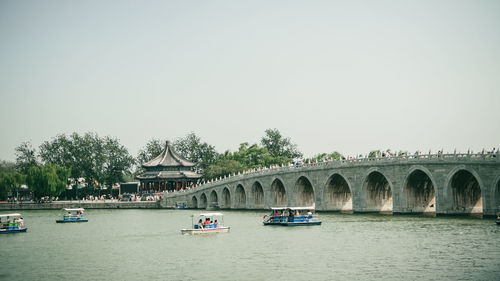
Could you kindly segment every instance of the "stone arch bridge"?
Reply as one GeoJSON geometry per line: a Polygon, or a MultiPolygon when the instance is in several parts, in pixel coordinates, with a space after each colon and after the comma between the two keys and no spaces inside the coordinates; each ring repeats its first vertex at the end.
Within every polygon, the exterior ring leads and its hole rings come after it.
{"type": "Polygon", "coordinates": [[[500,198],[500,153],[491,154],[445,154],[414,157],[371,158],[324,162],[302,166],[266,168],[226,177],[202,184],[192,189],[165,194],[160,204],[163,207],[171,207],[179,203],[184,203],[190,208],[208,209],[212,208],[231,209],[266,209],[277,206],[314,206],[319,211],[368,212],[444,215],[451,214],[465,215],[492,216],[499,212],[500,198]]]}

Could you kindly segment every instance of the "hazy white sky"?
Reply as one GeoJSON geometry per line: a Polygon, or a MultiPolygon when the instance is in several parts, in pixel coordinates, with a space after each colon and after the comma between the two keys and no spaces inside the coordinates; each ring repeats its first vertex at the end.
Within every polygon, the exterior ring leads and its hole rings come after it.
{"type": "Polygon", "coordinates": [[[119,138],[133,155],[151,138],[174,139],[193,131],[220,151],[236,149],[241,142],[258,142],[267,128],[277,128],[292,140],[306,156],[336,150],[347,155],[366,153],[373,149],[416,150],[491,149],[500,145],[500,1],[220,1],[2,1],[0,8],[0,160],[15,160],[14,148],[23,141],[31,141],[35,147],[58,134],[91,131],[119,138]]]}

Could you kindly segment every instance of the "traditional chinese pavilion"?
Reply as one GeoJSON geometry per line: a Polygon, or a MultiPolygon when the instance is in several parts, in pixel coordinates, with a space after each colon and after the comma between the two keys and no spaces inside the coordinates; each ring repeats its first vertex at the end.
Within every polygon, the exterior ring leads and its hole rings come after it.
{"type": "Polygon", "coordinates": [[[140,191],[147,192],[158,192],[180,190],[191,186],[195,186],[198,181],[202,176],[194,171],[195,163],[189,161],[176,154],[172,147],[171,141],[167,141],[165,148],[160,155],[146,163],[142,164],[145,172],[135,178],[140,181],[140,191]]]}

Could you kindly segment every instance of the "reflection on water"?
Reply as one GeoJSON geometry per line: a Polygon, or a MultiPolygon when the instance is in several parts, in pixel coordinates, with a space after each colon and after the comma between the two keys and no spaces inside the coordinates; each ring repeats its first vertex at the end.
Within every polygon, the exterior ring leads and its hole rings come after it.
{"type": "Polygon", "coordinates": [[[466,218],[435,218],[411,216],[395,216],[347,214],[320,214],[323,224],[319,226],[297,227],[280,227],[262,226],[261,219],[266,212],[225,211],[225,223],[231,227],[230,233],[207,236],[185,236],[180,234],[180,229],[189,227],[191,223],[190,215],[199,212],[190,210],[87,210],[86,215],[89,219],[89,223],[69,224],[55,224],[59,211],[23,211],[25,222],[29,229],[27,233],[0,236],[1,260],[0,279],[5,280],[341,280],[500,280],[500,229],[493,220],[481,220],[466,218]]]}

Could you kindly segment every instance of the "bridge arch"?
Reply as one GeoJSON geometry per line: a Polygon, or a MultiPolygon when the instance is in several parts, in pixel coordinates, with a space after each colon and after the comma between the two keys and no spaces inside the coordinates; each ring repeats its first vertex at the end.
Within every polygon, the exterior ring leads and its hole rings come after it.
{"type": "Polygon", "coordinates": [[[363,202],[361,202],[364,206],[360,209],[369,212],[392,213],[393,207],[392,186],[388,179],[382,172],[375,168],[373,168],[368,170],[368,172],[363,182],[362,194],[363,202]]]}
{"type": "Polygon", "coordinates": [[[229,189],[226,187],[225,186],[222,192],[222,204],[221,208],[223,208],[227,209],[231,208],[231,195],[229,189]]]}
{"type": "Polygon", "coordinates": [[[436,197],[436,190],[434,182],[435,182],[432,178],[432,173],[424,167],[420,166],[413,166],[408,172],[405,178],[403,186],[403,193],[406,199],[406,211],[410,213],[421,213],[435,215],[437,206],[436,197]]]}
{"type": "Polygon", "coordinates": [[[272,182],[271,187],[271,195],[272,201],[271,203],[272,207],[282,207],[287,206],[287,202],[286,191],[283,182],[279,179],[277,178],[272,182]]]}
{"type": "Polygon", "coordinates": [[[239,209],[247,208],[246,207],[246,203],[247,205],[246,198],[246,193],[244,188],[243,185],[239,184],[238,184],[236,188],[235,195],[236,199],[235,197],[236,203],[235,201],[236,206],[235,207],[239,209]]]}
{"type": "Polygon", "coordinates": [[[323,205],[325,210],[352,212],[352,201],[351,186],[347,179],[337,171],[328,178],[325,184],[323,200],[324,200],[323,205]]]}
{"type": "Polygon", "coordinates": [[[205,193],[202,193],[200,197],[200,203],[199,208],[204,209],[206,209],[208,204],[207,203],[207,197],[205,193]]]}
{"type": "Polygon", "coordinates": [[[259,181],[255,181],[252,186],[251,191],[253,196],[254,202],[253,201],[254,206],[253,207],[258,209],[263,208],[264,208],[264,202],[265,204],[264,197],[264,193],[262,185],[259,181]]]}
{"type": "Polygon", "coordinates": [[[198,208],[198,200],[196,196],[192,196],[190,204],[190,206],[188,207],[193,208],[198,208]]]}
{"type": "Polygon", "coordinates": [[[210,194],[210,196],[209,207],[213,207],[211,208],[218,206],[219,204],[218,200],[218,196],[216,190],[212,190],[210,194]]]}
{"type": "Polygon", "coordinates": [[[462,165],[454,169],[449,173],[446,186],[449,194],[451,197],[449,201],[451,201],[451,212],[455,214],[465,214],[482,216],[483,212],[483,201],[481,189],[482,184],[479,175],[473,170],[462,165]]]}
{"type": "Polygon", "coordinates": [[[295,188],[297,199],[297,206],[315,206],[315,194],[314,189],[309,179],[305,176],[301,176],[296,180],[295,184],[295,188]]]}

